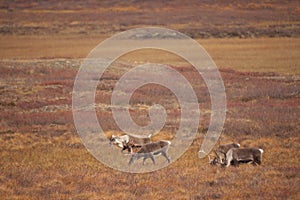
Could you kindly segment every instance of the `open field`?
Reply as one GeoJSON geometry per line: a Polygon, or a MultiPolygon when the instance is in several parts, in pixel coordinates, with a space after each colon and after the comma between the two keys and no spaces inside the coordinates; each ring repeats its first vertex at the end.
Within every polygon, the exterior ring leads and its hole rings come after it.
{"type": "MultiPolygon", "coordinates": [[[[227,0],[215,1],[182,0],[164,1],[124,1],[114,0],[92,1],[57,1],[5,1],[0,1],[0,199],[189,199],[193,200],[210,199],[300,199],[300,123],[300,6],[298,1],[231,1],[227,0]],[[99,121],[107,137],[113,134],[122,134],[113,119],[110,104],[112,91],[118,79],[134,65],[150,62],[163,63],[170,65],[189,80],[198,98],[201,115],[198,131],[193,143],[183,155],[166,168],[151,173],[139,174],[125,173],[111,169],[95,159],[85,148],[75,129],[72,113],[72,93],[75,77],[82,61],[93,48],[102,41],[115,33],[137,27],[156,26],[170,28],[180,31],[196,39],[208,52],[219,68],[225,85],[227,98],[227,114],[224,129],[218,143],[238,142],[244,147],[258,147],[264,150],[262,165],[258,166],[247,164],[226,168],[208,165],[208,158],[198,159],[198,152],[209,124],[211,111],[210,96],[203,80],[189,64],[179,57],[169,53],[149,50],[133,52],[120,58],[104,75],[104,79],[98,85],[95,100],[95,107],[99,121]]],[[[149,121],[148,109],[154,102],[165,106],[167,113],[166,125],[152,140],[172,139],[179,125],[180,113],[179,104],[173,93],[165,88],[157,85],[148,85],[136,91],[132,97],[130,108],[132,118],[138,125],[146,125],[149,121]]],[[[140,160],[133,164],[142,166],[140,160]]],[[[151,161],[147,160],[145,165],[152,165],[151,161]]]]}
{"type": "MultiPolygon", "coordinates": [[[[231,68],[240,71],[273,72],[288,74],[300,74],[300,69],[299,65],[300,61],[300,38],[254,38],[252,39],[225,38],[221,39],[196,39],[206,50],[220,68],[231,68]]],[[[0,36],[0,58],[3,59],[29,60],[34,59],[73,58],[85,58],[92,49],[101,42],[110,36],[90,36],[72,35],[70,36],[0,36]]],[[[162,63],[165,58],[159,57],[155,57],[155,61],[150,54],[149,59],[153,62],[162,63]]],[[[169,60],[174,57],[169,56],[168,62],[172,64],[179,65],[185,64],[178,60],[169,60]]],[[[133,58],[127,60],[133,60],[140,56],[144,61],[148,61],[146,55],[135,54],[133,58]]]]}
{"type": "MultiPolygon", "coordinates": [[[[297,199],[299,195],[299,145],[299,75],[285,75],[273,73],[241,72],[228,69],[221,70],[227,93],[228,112],[223,134],[219,143],[234,141],[240,142],[244,146],[255,146],[265,149],[262,166],[243,165],[237,168],[231,167],[227,169],[209,166],[207,159],[198,159],[197,153],[208,125],[209,117],[209,98],[204,84],[195,77],[195,72],[188,67],[175,67],[191,81],[200,100],[199,104],[203,114],[199,131],[193,144],[183,156],[166,168],[152,173],[142,174],[128,174],[116,171],[105,166],[93,158],[83,146],[74,128],[71,109],[71,93],[76,72],[81,61],[77,59],[54,59],[52,60],[2,61],[0,66],[1,94],[1,132],[0,136],[1,144],[0,196],[4,199],[89,199],[144,198],[213,199],[226,198],[275,199],[297,199]]],[[[167,127],[153,139],[169,139],[178,125],[175,120],[180,116],[173,95],[160,88],[147,87],[138,91],[132,100],[133,118],[138,124],[147,124],[147,112],[139,109],[157,101],[166,107],[168,114],[167,127]]],[[[108,73],[106,80],[98,89],[96,100],[98,117],[107,135],[120,132],[112,118],[110,109],[102,106],[109,104],[111,90],[119,74],[108,73]]]]}

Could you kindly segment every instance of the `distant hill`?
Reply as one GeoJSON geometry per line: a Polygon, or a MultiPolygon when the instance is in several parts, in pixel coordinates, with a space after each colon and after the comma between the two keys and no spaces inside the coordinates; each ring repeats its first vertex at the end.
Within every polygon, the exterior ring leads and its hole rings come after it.
{"type": "Polygon", "coordinates": [[[299,36],[300,30],[300,3],[296,1],[263,1],[255,0],[251,1],[207,0],[202,1],[196,0],[183,1],[181,0],[171,0],[167,1],[151,0],[144,1],[138,0],[110,0],[98,1],[90,0],[46,1],[12,1],[7,0],[0,2],[0,34],[5,35],[36,35],[59,34],[111,34],[135,27],[154,26],[166,27],[180,31],[194,38],[223,37],[288,37],[299,36]]]}

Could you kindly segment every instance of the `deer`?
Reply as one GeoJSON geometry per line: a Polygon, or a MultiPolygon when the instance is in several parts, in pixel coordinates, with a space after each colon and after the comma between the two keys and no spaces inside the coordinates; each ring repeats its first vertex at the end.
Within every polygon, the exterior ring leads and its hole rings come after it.
{"type": "Polygon", "coordinates": [[[145,163],[146,159],[150,158],[152,160],[153,164],[156,164],[154,157],[155,156],[163,155],[167,160],[169,164],[170,163],[170,159],[168,155],[167,156],[167,152],[171,144],[171,142],[166,140],[160,140],[160,141],[148,143],[140,146],[141,145],[136,145],[130,142],[129,144],[128,142],[128,148],[130,149],[131,155],[129,163],[130,166],[134,161],[135,159],[137,160],[141,158],[143,158],[143,166],[145,163]],[[139,149],[134,152],[133,148],[136,147],[139,149]]]}
{"type": "Polygon", "coordinates": [[[221,163],[227,166],[225,167],[228,167],[233,161],[233,165],[237,165],[236,166],[241,162],[253,163],[254,165],[259,164],[259,166],[262,162],[262,159],[263,149],[257,148],[231,148],[226,154],[226,162],[221,163]]]}

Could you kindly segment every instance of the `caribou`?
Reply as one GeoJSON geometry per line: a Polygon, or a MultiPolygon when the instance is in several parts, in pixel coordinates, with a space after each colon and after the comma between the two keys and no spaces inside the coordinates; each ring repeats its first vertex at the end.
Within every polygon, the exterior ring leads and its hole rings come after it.
{"type": "Polygon", "coordinates": [[[213,165],[216,165],[224,163],[226,159],[226,153],[232,148],[239,148],[240,146],[240,144],[238,143],[231,143],[227,144],[221,145],[215,150],[214,149],[214,153],[215,155],[213,159],[210,158],[210,156],[208,156],[209,160],[209,163],[213,165]]]}
{"type": "Polygon", "coordinates": [[[163,155],[167,160],[169,164],[170,163],[170,159],[168,155],[167,156],[167,152],[171,144],[171,142],[166,140],[160,140],[160,141],[148,143],[140,146],[138,150],[135,152],[133,151],[133,147],[138,147],[133,143],[128,143],[128,148],[130,149],[131,155],[129,163],[130,166],[134,161],[135,159],[137,160],[141,158],[143,158],[143,166],[147,158],[149,158],[152,160],[153,164],[156,164],[154,157],[155,156],[163,155]]]}
{"type": "Polygon", "coordinates": [[[221,164],[225,164],[227,168],[233,161],[233,165],[237,165],[241,162],[253,163],[254,165],[259,164],[259,166],[262,162],[262,153],[264,152],[263,149],[255,148],[231,148],[226,154],[226,162],[221,164]]]}
{"type": "Polygon", "coordinates": [[[112,135],[110,139],[110,144],[113,144],[119,146],[121,149],[122,147],[122,152],[127,149],[128,149],[128,153],[130,151],[128,147],[129,142],[130,142],[135,145],[141,145],[146,144],[151,142],[151,138],[152,134],[151,134],[146,137],[136,137],[129,135],[124,135],[120,136],[112,135]]]}

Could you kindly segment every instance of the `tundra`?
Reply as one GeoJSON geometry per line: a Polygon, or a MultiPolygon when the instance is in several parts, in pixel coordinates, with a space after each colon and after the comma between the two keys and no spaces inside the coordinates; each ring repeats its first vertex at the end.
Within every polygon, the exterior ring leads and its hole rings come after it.
{"type": "MultiPolygon", "coordinates": [[[[142,145],[138,151],[132,154],[130,158],[129,165],[132,164],[135,159],[137,160],[141,158],[143,158],[143,166],[144,164],[146,159],[149,158],[152,160],[153,164],[156,164],[154,158],[154,156],[162,155],[163,156],[167,159],[168,162],[170,162],[170,158],[168,157],[167,152],[172,142],[164,140],[160,140],[160,141],[149,143],[142,145]]],[[[130,152],[133,152],[131,143],[130,142],[128,147],[130,150],[130,152]]]]}
{"type": "Polygon", "coordinates": [[[226,154],[226,162],[223,164],[226,164],[226,168],[227,167],[233,162],[234,165],[238,165],[239,162],[251,162],[254,164],[259,164],[259,166],[262,162],[262,156],[263,150],[258,148],[231,148],[226,154]]]}

